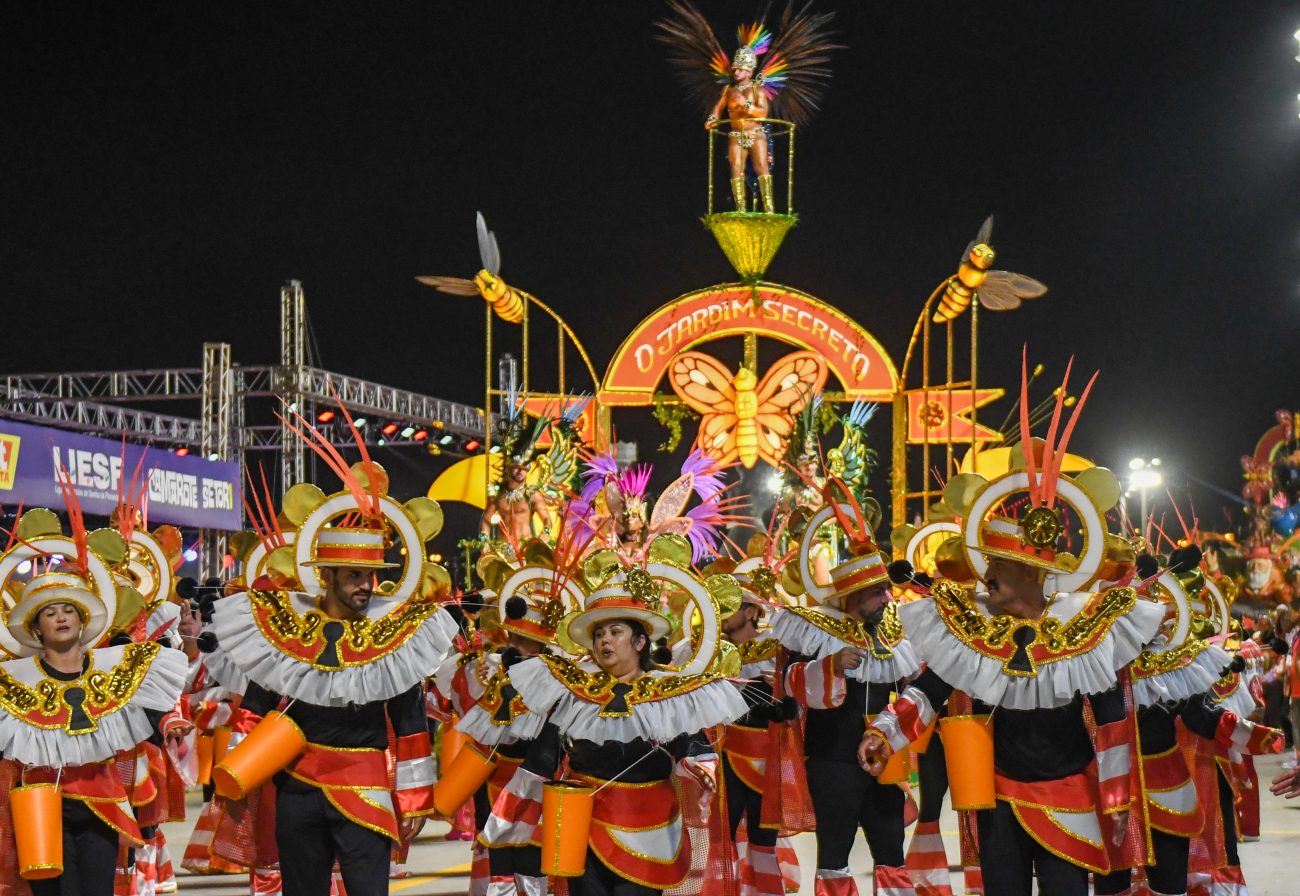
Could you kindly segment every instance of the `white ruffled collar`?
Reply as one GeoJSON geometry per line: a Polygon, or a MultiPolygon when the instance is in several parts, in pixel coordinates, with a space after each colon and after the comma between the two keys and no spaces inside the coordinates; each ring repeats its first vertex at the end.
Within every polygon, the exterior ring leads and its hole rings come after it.
{"type": "Polygon", "coordinates": [[[527,709],[538,716],[548,716],[562,734],[593,742],[645,740],[666,741],[713,726],[727,724],[745,715],[749,708],[737,689],[721,676],[709,673],[683,676],[660,670],[648,671],[629,686],[615,681],[592,662],[575,662],[564,658],[543,655],[522,661],[511,668],[510,679],[527,709]]]}
{"type": "Polygon", "coordinates": [[[219,640],[219,647],[248,679],[278,694],[320,706],[336,707],[390,699],[418,684],[443,661],[457,632],[456,624],[439,605],[416,597],[401,602],[373,600],[366,616],[365,633],[356,648],[349,629],[335,642],[338,665],[320,663],[326,645],[315,598],[296,592],[245,592],[222,599],[214,605],[213,628],[219,640]],[[381,623],[395,631],[374,634],[381,623]]]}
{"type": "Polygon", "coordinates": [[[891,603],[886,609],[886,615],[878,626],[864,626],[833,607],[811,608],[781,608],[774,616],[771,629],[773,635],[790,651],[819,660],[848,647],[863,651],[864,662],[854,669],[845,671],[846,676],[863,683],[890,683],[910,677],[920,671],[920,663],[915,650],[905,635],[896,604],[891,603]]]}
{"type": "Polygon", "coordinates": [[[11,681],[0,699],[0,754],[32,766],[65,767],[105,761],[120,751],[131,749],[154,734],[146,710],[164,712],[174,707],[188,678],[189,664],[183,652],[147,642],[91,650],[87,671],[73,682],[49,678],[35,656],[0,663],[0,670],[11,681]],[[48,681],[58,688],[78,687],[84,696],[83,707],[88,708],[96,688],[105,696],[103,705],[86,713],[94,727],[70,732],[67,712],[63,705],[51,715],[40,704],[40,689],[48,681]],[[124,690],[114,695],[113,681],[125,682],[124,690]]]}
{"type": "Polygon", "coordinates": [[[1115,685],[1118,671],[1133,660],[1156,633],[1164,615],[1161,604],[1141,598],[1130,588],[1117,588],[1095,593],[1061,593],[1054,596],[1041,620],[1025,620],[991,614],[986,604],[955,583],[941,580],[934,586],[932,597],[902,605],[899,612],[908,635],[923,661],[945,681],[985,703],[1020,710],[1057,707],[1070,702],[1076,694],[1100,693],[1115,685]]]}

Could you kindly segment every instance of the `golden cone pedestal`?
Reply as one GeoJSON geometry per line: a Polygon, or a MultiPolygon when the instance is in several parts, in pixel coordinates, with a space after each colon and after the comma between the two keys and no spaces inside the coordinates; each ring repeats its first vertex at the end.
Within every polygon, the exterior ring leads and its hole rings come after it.
{"type": "Polygon", "coordinates": [[[757,212],[725,212],[706,215],[702,220],[715,237],[720,247],[743,281],[752,285],[757,283],[763,276],[790,229],[797,223],[797,215],[757,212]]]}

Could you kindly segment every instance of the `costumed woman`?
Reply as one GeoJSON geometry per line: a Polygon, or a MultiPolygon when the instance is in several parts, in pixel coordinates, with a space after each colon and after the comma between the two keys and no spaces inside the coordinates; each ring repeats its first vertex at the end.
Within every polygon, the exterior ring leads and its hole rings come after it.
{"type": "Polygon", "coordinates": [[[730,63],[706,19],[694,5],[684,0],[670,0],[671,16],[656,23],[661,32],[655,37],[669,47],[670,57],[692,98],[709,110],[705,128],[727,126],[730,180],[737,211],[747,211],[746,162],[754,168],[764,213],[775,213],[768,130],[765,121],[771,116],[805,125],[817,109],[830,73],[827,64],[830,52],[840,47],[831,41],[828,27],[834,13],[812,13],[807,3],[796,14],[791,3],[773,36],[762,21],[738,29],[739,46],[730,63]]]}
{"type": "Polygon", "coordinates": [[[4,875],[22,871],[36,896],[112,896],[120,839],[139,847],[145,842],[116,769],[116,755],[152,738],[161,744],[164,730],[177,722],[173,711],[186,680],[188,665],[185,654],[152,641],[96,648],[116,614],[117,588],[110,566],[125,558],[127,546],[116,531],[102,530],[87,536],[73,489],[63,486],[73,536],[62,536],[57,518],[47,510],[30,510],[17,525],[10,547],[0,559],[0,587],[17,596],[0,629],[0,648],[17,658],[0,665],[0,757],[17,762],[15,789],[6,795],[13,811],[17,785],[53,784],[62,797],[61,831],[35,830],[32,820],[16,816],[0,851],[4,875]],[[41,867],[21,868],[12,847],[17,831],[26,837],[51,835],[63,855],[51,855],[41,867]],[[20,585],[18,569],[31,569],[31,576],[20,585]]]}
{"type": "Polygon", "coordinates": [[[240,709],[264,718],[213,773],[220,793],[257,787],[254,763],[263,775],[275,772],[277,841],[284,896],[327,896],[335,860],[350,894],[387,894],[392,845],[412,840],[432,810],[433,771],[423,690],[425,678],[449,651],[457,628],[438,600],[451,583],[442,568],[423,562],[425,541],[441,530],[442,510],[426,497],[400,504],[387,495],[388,477],[357,438],[362,460],[350,468],[328,440],[299,417],[307,432],[289,424],[316,451],[346,487],[332,496],[303,485],[291,498],[312,507],[297,531],[293,547],[302,592],[252,589],[216,602],[213,625],[221,647],[249,681],[240,709]],[[297,751],[276,752],[280,769],[266,768],[258,731],[279,732],[297,751]],[[396,583],[377,583],[377,570],[397,567],[385,558],[390,539],[405,549],[396,583]],[[393,772],[389,770],[390,727],[395,741],[393,772]],[[289,701],[273,719],[264,717],[289,701]]]}
{"type": "MultiPolygon", "coordinates": [[[[681,884],[692,870],[690,843],[683,833],[683,813],[693,807],[680,807],[672,779],[675,768],[709,791],[716,790],[716,756],[703,730],[739,718],[748,708],[736,688],[711,668],[718,650],[718,619],[715,601],[706,585],[689,571],[690,546],[682,537],[669,534],[652,542],[645,564],[626,569],[610,552],[597,552],[588,562],[588,580],[600,580],[581,612],[565,620],[567,637],[591,656],[582,662],[545,654],[514,666],[510,678],[528,711],[547,717],[545,724],[508,789],[516,801],[540,801],[543,781],[554,776],[567,758],[567,782],[594,788],[590,832],[566,831],[558,818],[560,837],[581,837],[587,843],[582,871],[568,882],[571,896],[656,894],[681,884]],[[701,614],[701,647],[679,672],[662,671],[652,660],[652,644],[670,633],[672,625],[665,613],[665,589],[685,591],[701,614]]],[[[720,578],[713,586],[736,585],[728,576],[720,578]]]]}

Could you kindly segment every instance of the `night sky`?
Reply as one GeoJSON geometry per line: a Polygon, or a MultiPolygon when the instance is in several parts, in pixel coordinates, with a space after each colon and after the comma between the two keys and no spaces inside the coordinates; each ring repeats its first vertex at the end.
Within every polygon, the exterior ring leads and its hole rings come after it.
{"type": "MultiPolygon", "coordinates": [[[[688,105],[651,31],[661,3],[476,3],[14,4],[0,14],[5,90],[0,98],[0,262],[9,312],[0,371],[199,366],[203,341],[228,341],[245,365],[278,360],[278,287],[289,277],[304,281],[321,366],[467,403],[482,404],[482,300],[444,296],[414,282],[415,274],[470,276],[478,269],[473,212],[482,210],[501,243],[504,279],[537,295],[569,319],[601,366],[640,318],[675,295],[736,277],[699,220],[705,199],[703,113],[688,105]]],[[[1022,343],[1058,377],[1071,352],[1084,372],[1103,371],[1073,444],[1112,467],[1144,454],[1235,493],[1240,485],[1239,455],[1249,452],[1279,407],[1298,405],[1294,335],[1300,322],[1300,64],[1294,60],[1300,3],[965,2],[831,2],[844,44],[820,117],[799,136],[796,203],[801,219],[767,276],[814,294],[854,315],[899,358],[923,299],[950,273],[986,214],[995,213],[998,266],[1036,276],[1052,291],[1016,313],[984,316],[982,383],[1014,386],[1022,343]]],[[[734,26],[753,4],[702,2],[729,53],[734,26]]],[[[614,420],[648,452],[661,435],[644,414],[614,420]]],[[[1194,493],[1205,517],[1217,501],[1205,490],[1194,493]]]]}

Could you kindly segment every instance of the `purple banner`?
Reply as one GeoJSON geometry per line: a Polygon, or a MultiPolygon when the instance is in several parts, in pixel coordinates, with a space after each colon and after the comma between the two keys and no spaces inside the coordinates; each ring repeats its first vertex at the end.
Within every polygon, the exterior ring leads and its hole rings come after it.
{"type": "Polygon", "coordinates": [[[142,456],[141,476],[148,475],[146,494],[148,522],[231,531],[241,528],[242,510],[238,464],[176,454],[168,450],[134,444],[0,419],[0,502],[12,509],[21,501],[26,508],[66,509],[55,471],[65,469],[84,513],[107,517],[116,506],[122,477],[128,488],[142,456]]]}

